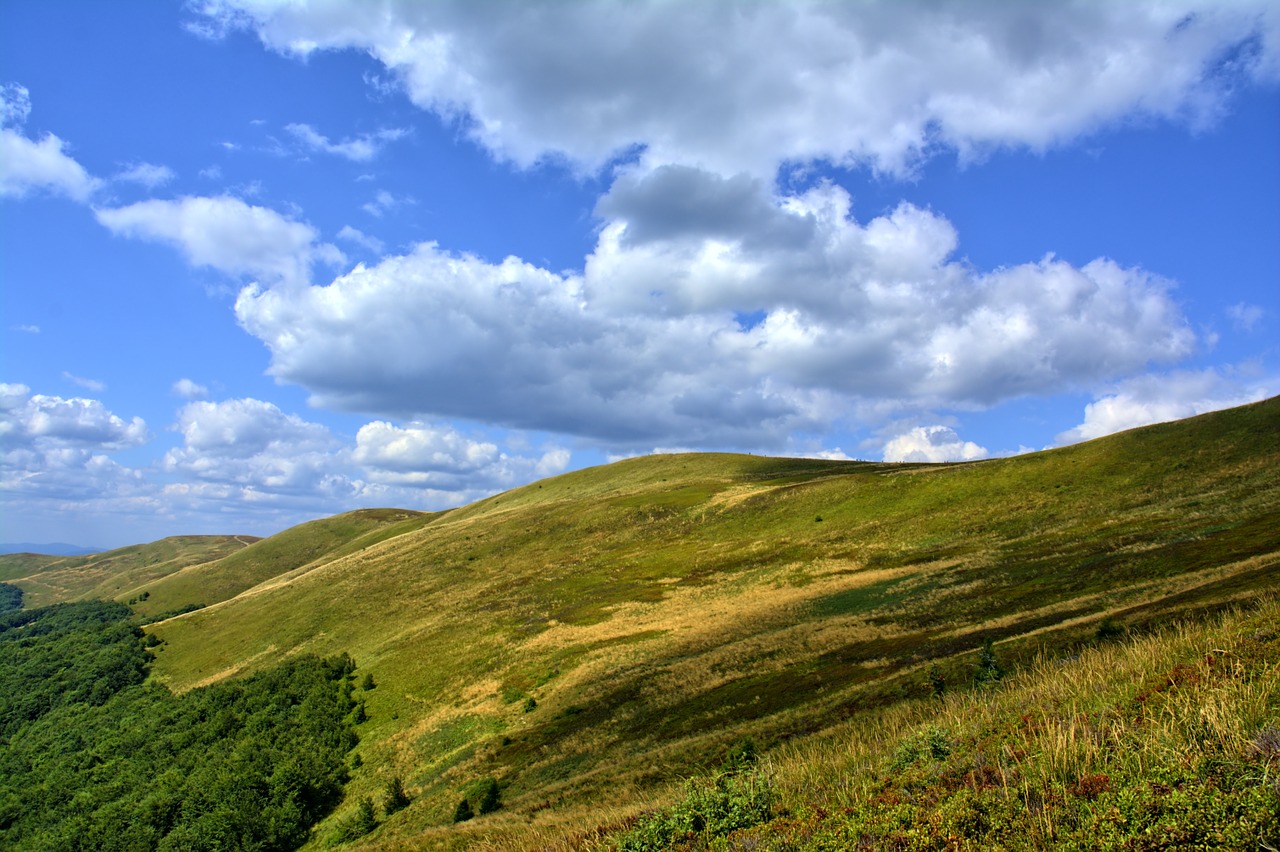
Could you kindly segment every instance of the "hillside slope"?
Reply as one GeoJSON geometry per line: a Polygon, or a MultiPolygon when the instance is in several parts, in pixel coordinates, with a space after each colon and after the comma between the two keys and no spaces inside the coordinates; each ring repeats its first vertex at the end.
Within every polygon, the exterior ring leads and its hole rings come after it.
{"type": "Polygon", "coordinates": [[[218,560],[242,550],[257,541],[255,536],[174,536],[150,543],[125,547],[86,556],[63,557],[24,553],[0,556],[0,580],[23,588],[27,607],[32,608],[56,602],[89,599],[125,599],[135,597],[146,584],[189,566],[218,560]]]}
{"type": "Polygon", "coordinates": [[[545,480],[442,515],[413,520],[393,534],[275,578],[216,606],[152,626],[163,641],[154,676],[178,690],[248,671],[300,652],[351,653],[379,684],[367,696],[360,757],[347,801],[376,795],[394,775],[402,776],[416,800],[366,839],[374,847],[464,846],[526,831],[577,831],[617,816],[602,805],[649,802],[660,785],[717,759],[730,744],[750,735],[762,747],[815,733],[865,710],[927,693],[929,664],[953,683],[967,680],[974,650],[989,637],[1005,665],[1014,669],[1043,652],[1066,652],[1093,638],[1101,619],[1137,631],[1248,599],[1276,585],[1280,556],[1280,399],[1136,431],[1050,452],[957,465],[894,465],[698,454],[638,458],[545,480]],[[498,780],[506,807],[497,814],[454,827],[451,818],[458,798],[487,776],[498,780]]]}
{"type": "Polygon", "coordinates": [[[146,594],[146,600],[136,604],[135,611],[151,616],[195,605],[204,606],[222,602],[263,583],[354,552],[425,524],[436,516],[415,511],[394,509],[363,509],[305,523],[263,540],[255,540],[248,546],[217,560],[195,563],[139,587],[138,592],[146,594]]]}

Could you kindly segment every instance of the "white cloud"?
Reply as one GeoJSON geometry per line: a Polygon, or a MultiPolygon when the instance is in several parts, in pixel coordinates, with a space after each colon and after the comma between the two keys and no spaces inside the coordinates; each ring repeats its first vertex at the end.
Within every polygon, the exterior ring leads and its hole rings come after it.
{"type": "Polygon", "coordinates": [[[185,448],[227,458],[247,458],[270,449],[274,445],[286,445],[295,451],[325,449],[332,446],[332,439],[326,427],[305,421],[295,415],[287,414],[271,403],[250,398],[216,402],[192,402],[183,407],[178,414],[177,429],[182,433],[185,448]]]}
{"type": "Polygon", "coordinates": [[[356,162],[363,162],[373,159],[387,143],[395,141],[407,135],[408,131],[400,128],[386,128],[371,134],[363,134],[357,137],[339,142],[332,141],[307,124],[295,123],[287,126],[286,130],[309,150],[340,156],[356,162]]]}
{"type": "Polygon", "coordinates": [[[31,105],[29,92],[25,87],[15,83],[9,83],[0,87],[0,127],[19,126],[24,125],[31,111],[31,105]]]}
{"type": "Polygon", "coordinates": [[[32,324],[21,324],[17,325],[11,326],[11,330],[29,334],[39,334],[41,330],[40,326],[32,324]]]}
{"type": "Polygon", "coordinates": [[[131,164],[113,176],[115,180],[137,183],[149,189],[154,189],[171,181],[176,177],[175,173],[167,166],[142,162],[131,164]]]}
{"type": "Polygon", "coordinates": [[[915,462],[934,463],[977,460],[988,456],[988,450],[971,441],[963,441],[951,427],[940,425],[916,427],[888,441],[884,447],[883,458],[884,462],[915,462]]]}
{"type": "Polygon", "coordinates": [[[593,171],[621,152],[643,148],[647,163],[692,163],[726,173],[744,170],[767,175],[784,161],[832,160],[901,173],[940,148],[973,157],[996,145],[1044,149],[1137,114],[1199,125],[1213,120],[1239,77],[1280,78],[1280,13],[1265,0],[1053,4],[753,2],[585,4],[549,0],[495,8],[490,3],[330,2],[321,7],[278,0],[212,0],[201,7],[211,27],[250,26],[272,49],[303,56],[318,50],[353,49],[369,53],[393,73],[416,104],[460,125],[495,155],[526,166],[546,157],[562,157],[593,171]]]}
{"type": "Polygon", "coordinates": [[[82,398],[65,398],[40,394],[32,395],[29,388],[20,384],[0,384],[0,432],[8,447],[62,449],[70,446],[112,450],[141,445],[149,438],[145,422],[136,416],[128,422],[108,411],[100,401],[82,398]]]}
{"type": "Polygon", "coordinates": [[[850,197],[839,187],[820,186],[799,195],[778,197],[761,181],[661,170],[620,182],[600,206],[610,216],[581,275],[551,272],[512,257],[498,264],[446,253],[429,244],[339,277],[326,287],[244,290],[235,304],[240,323],[272,350],[271,374],[310,389],[316,404],[390,417],[460,417],[512,427],[587,436],[630,447],[663,444],[780,448],[792,432],[821,432],[854,407],[888,399],[919,408],[990,405],[1016,396],[1087,386],[1191,353],[1196,340],[1160,278],[1101,259],[1079,268],[1053,258],[983,273],[952,257],[959,237],[945,217],[905,204],[862,225],[849,215],[850,197]],[[663,220],[679,201],[682,230],[663,231],[663,220]]]}
{"type": "Polygon", "coordinates": [[[370,215],[379,218],[403,205],[415,203],[413,199],[408,197],[398,197],[387,191],[381,190],[375,196],[373,200],[361,206],[363,210],[370,215]]]}
{"type": "MultiPolygon", "coordinates": [[[[225,486],[243,500],[249,495],[290,495],[312,499],[353,495],[357,489],[342,473],[341,445],[327,428],[286,413],[273,404],[250,398],[215,402],[190,402],[179,411],[176,429],[182,434],[184,446],[170,450],[163,459],[164,469],[204,483],[225,486]]],[[[205,488],[204,494],[215,493],[205,488]]]]}
{"type": "Polygon", "coordinates": [[[1209,369],[1198,371],[1176,371],[1159,374],[1148,374],[1124,381],[1085,407],[1084,422],[1056,437],[1059,445],[1075,443],[1146,425],[1171,421],[1259,401],[1280,392],[1280,380],[1273,376],[1250,375],[1248,371],[1209,369]]]}
{"type": "Polygon", "coordinates": [[[187,378],[183,378],[174,383],[172,390],[178,396],[187,399],[200,399],[209,395],[209,391],[207,387],[199,384],[187,378]]]}
{"type": "Polygon", "coordinates": [[[100,184],[74,159],[66,153],[64,141],[49,132],[37,141],[26,137],[19,130],[30,112],[29,90],[17,84],[6,84],[0,93],[0,196],[23,197],[35,191],[46,191],[85,203],[100,184]]]}
{"type": "Polygon", "coordinates": [[[1226,313],[1238,330],[1252,332],[1265,315],[1265,311],[1259,306],[1243,303],[1238,303],[1228,307],[1226,313]]]}
{"type": "Polygon", "coordinates": [[[287,413],[268,402],[248,398],[214,402],[191,402],[180,410],[175,428],[183,435],[183,445],[165,454],[163,469],[182,478],[166,487],[166,495],[194,507],[205,501],[243,507],[246,502],[297,508],[309,507],[332,514],[335,506],[382,505],[440,508],[459,505],[494,492],[562,471],[570,461],[568,451],[553,447],[536,456],[506,453],[494,443],[470,439],[450,428],[416,423],[403,427],[380,421],[365,425],[358,432],[354,447],[331,433],[326,427],[287,413]]]}
{"type": "Polygon", "coordinates": [[[97,380],[77,376],[63,370],[62,376],[66,381],[94,392],[103,392],[106,388],[105,383],[97,380]]]}
{"type": "Polygon", "coordinates": [[[364,233],[356,228],[346,225],[337,233],[337,238],[362,247],[375,254],[382,254],[385,248],[384,244],[380,239],[364,233]]]}
{"type": "Polygon", "coordinates": [[[486,441],[475,441],[446,426],[417,423],[402,427],[376,420],[362,427],[357,434],[354,460],[363,466],[372,480],[387,484],[423,486],[439,490],[496,490],[562,472],[568,464],[570,453],[562,448],[551,448],[538,457],[512,455],[502,452],[496,444],[486,441]]]}
{"type": "Polygon", "coordinates": [[[340,263],[346,259],[334,245],[317,243],[318,234],[310,225],[291,219],[271,209],[250,205],[239,199],[226,195],[215,197],[185,197],[175,200],[150,200],[119,208],[102,208],[95,211],[98,221],[115,234],[169,243],[180,249],[192,265],[212,267],[228,274],[253,276],[270,283],[303,284],[309,279],[311,268],[315,262],[340,263]]]}
{"type": "Polygon", "coordinates": [[[0,494],[15,501],[5,511],[17,515],[33,500],[73,501],[78,505],[81,501],[99,498],[102,494],[119,495],[137,487],[140,473],[120,465],[107,455],[111,452],[140,445],[150,438],[144,420],[135,417],[127,421],[109,411],[97,400],[31,394],[29,387],[19,384],[0,384],[0,494]]]}

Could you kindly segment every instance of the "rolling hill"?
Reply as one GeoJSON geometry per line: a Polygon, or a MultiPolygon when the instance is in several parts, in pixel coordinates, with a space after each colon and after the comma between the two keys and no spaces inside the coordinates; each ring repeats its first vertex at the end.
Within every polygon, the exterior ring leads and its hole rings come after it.
{"type": "Polygon", "coordinates": [[[140,562],[98,577],[86,566],[47,565],[15,582],[38,601],[114,591],[149,618],[196,603],[209,606],[147,627],[161,641],[152,679],[180,691],[262,669],[304,653],[350,653],[377,685],[365,694],[357,763],[344,805],[318,829],[313,842],[322,847],[359,803],[400,777],[414,800],[353,845],[363,848],[609,848],[601,834],[631,825],[638,813],[678,798],[682,779],[717,765],[747,739],[777,762],[795,812],[824,827],[795,790],[808,789],[821,801],[841,799],[844,743],[890,718],[920,721],[932,714],[931,684],[968,685],[985,640],[1006,671],[1048,678],[1062,659],[1090,655],[1100,636],[1151,636],[1175,623],[1201,623],[1275,593],[1280,569],[1280,398],[1257,404],[1022,457],[946,465],[900,465],[711,454],[649,456],[561,475],[444,513],[358,512],[308,524],[220,555],[146,575],[140,562]],[[455,806],[493,779],[504,807],[494,813],[454,825],[455,806]]]}
{"type": "Polygon", "coordinates": [[[28,606],[33,607],[55,602],[88,599],[122,599],[136,597],[139,589],[148,583],[191,565],[217,560],[243,549],[259,539],[249,536],[175,536],[151,543],[131,546],[83,556],[57,556],[27,553],[0,555],[0,581],[23,588],[28,606]]]}
{"type": "Polygon", "coordinates": [[[713,761],[747,736],[763,747],[800,739],[864,712],[927,694],[926,668],[934,664],[949,681],[964,681],[976,649],[989,637],[1007,667],[1017,668],[1046,652],[1072,653],[1095,636],[1102,619],[1135,633],[1246,601],[1275,586],[1280,558],[1280,401],[1273,401],[1028,456],[954,465],[894,465],[705,454],[642,457],[549,479],[447,513],[416,519],[397,534],[276,578],[212,608],[154,625],[163,646],[154,677],[179,690],[260,668],[295,654],[349,652],[375,679],[349,799],[376,792],[393,775],[403,776],[416,801],[368,838],[373,845],[405,842],[463,845],[531,823],[540,831],[578,830],[607,804],[614,816],[651,804],[654,789],[713,761]],[[490,776],[500,782],[504,811],[455,829],[452,808],[469,786],[490,776]]]}

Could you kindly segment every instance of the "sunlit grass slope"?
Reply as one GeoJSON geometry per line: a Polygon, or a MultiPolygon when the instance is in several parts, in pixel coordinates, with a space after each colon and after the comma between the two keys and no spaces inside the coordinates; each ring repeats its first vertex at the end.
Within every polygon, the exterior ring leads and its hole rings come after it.
{"type": "Polygon", "coordinates": [[[244,549],[259,539],[251,536],[175,536],[147,544],[135,545],[90,555],[66,557],[25,554],[0,555],[0,580],[23,588],[26,608],[33,608],[57,602],[87,599],[130,599],[145,585],[189,566],[218,560],[244,549]]]}
{"type": "MultiPolygon", "coordinates": [[[[986,688],[909,701],[861,714],[821,734],[780,747],[740,777],[750,781],[765,806],[733,830],[680,835],[666,830],[663,849],[828,850],[871,849],[920,850],[1268,849],[1280,845],[1280,603],[1269,595],[1256,606],[1130,638],[1100,641],[1073,656],[1043,656],[1018,674],[986,688]]],[[[697,802],[683,789],[673,793],[674,805],[619,828],[587,848],[652,849],[664,823],[677,822],[697,802]]],[[[711,773],[691,779],[690,790],[728,800],[748,786],[726,784],[724,774],[711,773]]],[[[531,829],[509,839],[529,849],[556,841],[531,829]]]]}
{"type": "Polygon", "coordinates": [[[365,509],[305,523],[263,540],[257,540],[222,559],[191,564],[183,570],[165,576],[139,588],[138,593],[146,593],[146,600],[135,604],[135,610],[144,615],[152,616],[194,605],[213,605],[270,580],[306,570],[325,561],[358,552],[385,539],[416,528],[435,516],[413,511],[394,509],[365,509]]]}
{"type": "Polygon", "coordinates": [[[445,514],[417,519],[378,540],[271,579],[219,605],[151,627],[162,640],[155,676],[178,690],[267,665],[293,654],[349,652],[375,679],[348,801],[377,795],[392,775],[402,775],[415,801],[365,838],[372,847],[464,846],[577,833],[624,818],[657,801],[667,782],[714,762],[730,744],[748,735],[764,748],[795,742],[867,711],[929,694],[925,671],[934,662],[952,684],[968,679],[974,650],[989,636],[1006,666],[1017,668],[1044,653],[1068,652],[1091,640],[1103,616],[1140,633],[1176,617],[1204,614],[1275,587],[1280,555],[1280,399],[1023,457],[953,465],[892,465],[703,454],[645,457],[545,480],[445,514]],[[499,780],[505,805],[497,813],[454,827],[450,818],[460,796],[485,776],[499,780]]]}

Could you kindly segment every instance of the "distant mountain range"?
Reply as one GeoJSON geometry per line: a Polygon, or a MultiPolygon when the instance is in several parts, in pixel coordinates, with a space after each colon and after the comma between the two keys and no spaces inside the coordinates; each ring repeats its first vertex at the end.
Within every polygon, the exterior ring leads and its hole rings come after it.
{"type": "Polygon", "coordinates": [[[63,543],[35,543],[21,542],[19,543],[0,543],[0,554],[29,553],[57,556],[78,556],[101,552],[103,548],[84,547],[63,543]]]}

